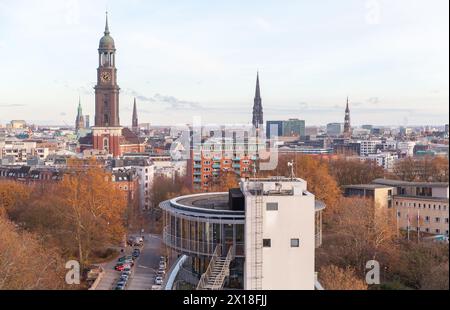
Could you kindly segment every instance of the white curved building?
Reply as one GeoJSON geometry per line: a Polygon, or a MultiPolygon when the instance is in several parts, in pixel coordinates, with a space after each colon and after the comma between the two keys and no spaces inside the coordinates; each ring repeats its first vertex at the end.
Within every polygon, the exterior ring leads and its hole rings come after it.
{"type": "Polygon", "coordinates": [[[306,181],[296,178],[277,177],[262,179],[242,179],[239,189],[234,189],[227,193],[208,193],[183,196],[162,202],[160,206],[163,211],[163,238],[165,245],[177,253],[189,256],[192,262],[191,271],[199,275],[203,274],[198,285],[197,289],[219,289],[225,286],[255,290],[276,289],[315,289],[315,276],[314,263],[315,249],[321,242],[321,213],[326,205],[315,201],[314,195],[308,192],[306,181]]]}

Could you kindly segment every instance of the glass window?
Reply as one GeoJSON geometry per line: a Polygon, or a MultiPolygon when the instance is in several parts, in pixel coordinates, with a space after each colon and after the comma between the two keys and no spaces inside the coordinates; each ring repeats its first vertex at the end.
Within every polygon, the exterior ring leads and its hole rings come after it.
{"type": "Polygon", "coordinates": [[[269,211],[278,211],[278,203],[267,203],[266,206],[266,210],[269,211]]]}
{"type": "Polygon", "coordinates": [[[295,239],[291,239],[291,243],[290,241],[291,247],[299,247],[299,239],[293,238],[295,239]]]}
{"type": "Polygon", "coordinates": [[[263,247],[271,247],[271,239],[263,239],[263,247]]]}

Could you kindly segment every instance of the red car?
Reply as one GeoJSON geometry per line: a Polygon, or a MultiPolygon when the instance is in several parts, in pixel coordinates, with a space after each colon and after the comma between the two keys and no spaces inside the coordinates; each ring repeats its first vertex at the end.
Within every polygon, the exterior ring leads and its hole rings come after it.
{"type": "Polygon", "coordinates": [[[131,265],[129,264],[119,264],[115,266],[115,270],[119,271],[123,271],[124,269],[128,267],[129,268],[131,268],[131,265]]]}

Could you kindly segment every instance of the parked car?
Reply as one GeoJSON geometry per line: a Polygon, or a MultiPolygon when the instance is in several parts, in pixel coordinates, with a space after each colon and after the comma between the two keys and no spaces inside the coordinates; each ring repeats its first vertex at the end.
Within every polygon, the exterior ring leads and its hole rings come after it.
{"type": "Polygon", "coordinates": [[[126,256],[120,257],[118,260],[118,262],[123,262],[132,260],[132,255],[128,255],[126,256]]]}
{"type": "Polygon", "coordinates": [[[159,264],[159,268],[162,269],[164,269],[165,271],[166,267],[166,263],[164,262],[160,262],[159,264]]]}
{"type": "Polygon", "coordinates": [[[165,275],[165,270],[158,270],[157,275],[157,276],[164,277],[165,275]]]}
{"type": "Polygon", "coordinates": [[[120,271],[131,270],[131,265],[127,264],[119,264],[115,266],[115,270],[120,271]]]}
{"type": "Polygon", "coordinates": [[[131,270],[126,270],[128,271],[122,271],[122,275],[125,275],[130,276],[131,274],[131,270]]]}
{"type": "Polygon", "coordinates": [[[163,278],[159,276],[158,275],[155,279],[155,284],[158,285],[162,285],[163,281],[163,278]]]}

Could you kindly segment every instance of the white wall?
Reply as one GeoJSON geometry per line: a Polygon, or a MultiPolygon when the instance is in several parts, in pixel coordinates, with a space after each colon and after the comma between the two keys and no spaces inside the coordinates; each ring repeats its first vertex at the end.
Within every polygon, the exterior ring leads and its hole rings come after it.
{"type": "MultiPolygon", "coordinates": [[[[262,248],[262,290],[313,290],[315,277],[315,243],[314,234],[315,212],[315,198],[313,194],[303,195],[300,190],[300,195],[270,196],[263,196],[263,239],[271,239],[271,248],[262,248]],[[278,202],[278,211],[266,211],[267,202],[278,202]],[[298,238],[300,242],[300,247],[291,247],[291,238],[298,238]]],[[[246,213],[245,236],[246,257],[244,275],[244,289],[254,289],[252,280],[255,276],[255,250],[252,241],[255,235],[254,210],[252,197],[246,195],[246,213]]]]}

